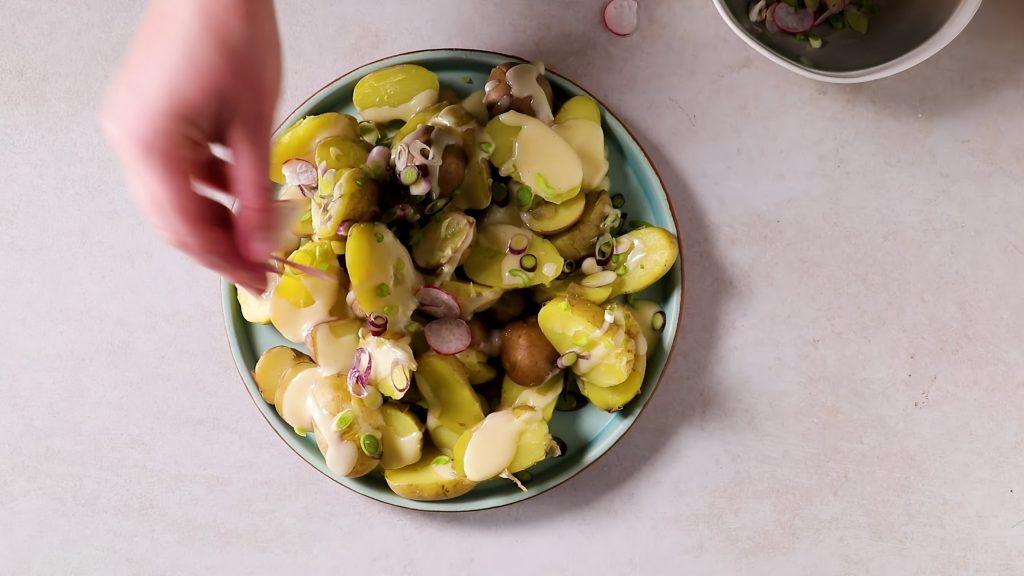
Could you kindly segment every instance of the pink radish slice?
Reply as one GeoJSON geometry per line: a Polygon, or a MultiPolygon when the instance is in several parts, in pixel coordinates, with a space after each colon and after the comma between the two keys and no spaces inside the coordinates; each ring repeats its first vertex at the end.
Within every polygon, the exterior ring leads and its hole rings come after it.
{"type": "Polygon", "coordinates": [[[428,344],[436,353],[444,355],[452,355],[457,354],[469,348],[472,340],[471,330],[466,322],[459,318],[445,318],[429,322],[424,328],[424,334],[428,344]]]}
{"type": "Polygon", "coordinates": [[[767,29],[771,32],[780,32],[779,27],[775,24],[774,14],[778,4],[774,4],[770,6],[766,12],[765,23],[767,29]]]}
{"type": "Polygon", "coordinates": [[[606,4],[603,14],[604,24],[609,31],[619,36],[629,36],[635,32],[638,24],[637,15],[638,4],[636,0],[611,0],[606,4]]]}
{"type": "Polygon", "coordinates": [[[283,164],[281,169],[285,177],[286,183],[290,185],[307,186],[316,186],[318,179],[317,168],[311,163],[305,160],[299,159],[290,159],[283,164]]]}
{"type": "Polygon", "coordinates": [[[458,303],[450,293],[439,287],[431,285],[427,285],[420,288],[416,293],[416,297],[420,305],[419,308],[425,312],[437,318],[456,318],[461,316],[461,309],[458,303]]]}
{"type": "Polygon", "coordinates": [[[792,34],[803,33],[808,31],[813,27],[815,19],[813,11],[805,9],[795,9],[787,4],[781,3],[776,5],[773,15],[773,19],[776,25],[783,31],[792,34]]]}

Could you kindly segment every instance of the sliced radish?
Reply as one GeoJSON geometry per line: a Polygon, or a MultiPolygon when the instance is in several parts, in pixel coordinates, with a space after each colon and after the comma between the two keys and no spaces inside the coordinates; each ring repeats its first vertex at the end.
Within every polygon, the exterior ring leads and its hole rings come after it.
{"type": "Polygon", "coordinates": [[[316,186],[318,179],[318,175],[316,167],[311,163],[305,160],[299,159],[292,159],[285,162],[282,166],[282,171],[285,177],[286,183],[290,185],[307,186],[316,186]]]}
{"type": "Polygon", "coordinates": [[[775,22],[774,14],[778,4],[773,4],[767,9],[765,17],[765,24],[767,29],[771,32],[780,32],[779,28],[775,22]]]}
{"type": "Polygon", "coordinates": [[[791,34],[804,33],[810,30],[814,26],[815,17],[812,11],[805,9],[796,9],[784,3],[777,4],[773,14],[773,19],[776,25],[783,31],[791,34]]]}
{"type": "Polygon", "coordinates": [[[611,0],[606,4],[603,14],[604,24],[609,31],[619,36],[629,36],[635,32],[638,24],[637,13],[638,4],[636,0],[611,0]]]}
{"type": "Polygon", "coordinates": [[[429,322],[424,328],[424,334],[428,344],[437,354],[448,355],[457,354],[469,348],[472,341],[472,331],[466,322],[459,318],[445,318],[429,322]]]}
{"type": "Polygon", "coordinates": [[[457,301],[451,293],[439,287],[431,285],[427,285],[418,289],[415,295],[420,305],[419,308],[425,312],[437,318],[456,318],[462,315],[461,309],[457,301]]]}

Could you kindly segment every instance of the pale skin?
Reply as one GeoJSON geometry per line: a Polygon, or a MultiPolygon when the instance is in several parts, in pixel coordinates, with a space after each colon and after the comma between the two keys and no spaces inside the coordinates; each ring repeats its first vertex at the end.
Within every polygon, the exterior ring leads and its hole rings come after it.
{"type": "Polygon", "coordinates": [[[280,46],[272,0],[153,0],[131,48],[110,87],[99,116],[103,129],[121,160],[131,193],[160,237],[204,265],[256,293],[265,290],[269,257],[276,246],[279,215],[268,179],[268,146],[280,81],[280,46]],[[235,199],[236,212],[193,191],[196,183],[225,192],[235,199]],[[213,156],[209,144],[220,144],[231,150],[231,163],[213,156]]]}

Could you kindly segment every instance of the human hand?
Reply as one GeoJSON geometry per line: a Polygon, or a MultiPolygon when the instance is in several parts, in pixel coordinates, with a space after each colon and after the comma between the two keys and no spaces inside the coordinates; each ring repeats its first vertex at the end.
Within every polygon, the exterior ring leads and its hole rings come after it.
{"type": "Polygon", "coordinates": [[[109,90],[100,115],[104,131],[122,161],[130,191],[161,238],[203,264],[258,294],[265,289],[268,260],[276,245],[277,214],[268,177],[268,153],[272,119],[280,82],[280,47],[272,0],[153,0],[129,53],[109,90]],[[194,191],[196,182],[232,195],[237,204],[237,213],[194,191]],[[211,153],[212,143],[225,145],[231,152],[232,162],[225,162],[211,153]]]}

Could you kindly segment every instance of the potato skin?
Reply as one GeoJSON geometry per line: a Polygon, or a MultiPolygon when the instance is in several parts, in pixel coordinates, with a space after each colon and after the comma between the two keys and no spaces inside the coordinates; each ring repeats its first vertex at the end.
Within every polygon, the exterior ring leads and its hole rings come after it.
{"type": "MultiPolygon", "coordinates": [[[[511,86],[507,80],[507,72],[519,63],[513,62],[508,62],[495,67],[491,72],[488,82],[495,82],[494,87],[484,94],[484,103],[489,113],[492,118],[510,110],[516,111],[527,115],[536,117],[536,112],[532,98],[514,97],[511,91],[511,86]]],[[[537,82],[543,91],[549,108],[553,107],[553,96],[550,84],[543,74],[538,74],[537,82]]]]}
{"type": "Polygon", "coordinates": [[[544,383],[556,368],[556,364],[559,354],[544,335],[539,326],[536,318],[532,317],[508,325],[505,330],[501,347],[501,356],[502,364],[508,376],[515,382],[523,386],[537,386],[544,383]]]}

